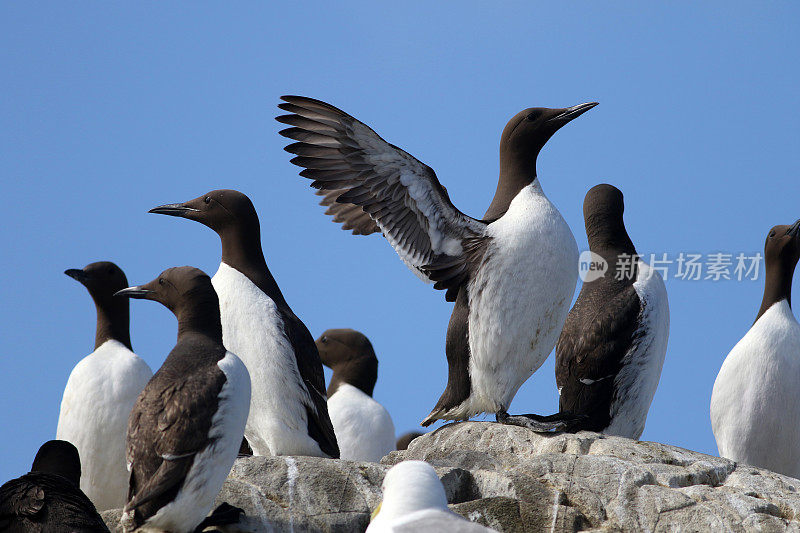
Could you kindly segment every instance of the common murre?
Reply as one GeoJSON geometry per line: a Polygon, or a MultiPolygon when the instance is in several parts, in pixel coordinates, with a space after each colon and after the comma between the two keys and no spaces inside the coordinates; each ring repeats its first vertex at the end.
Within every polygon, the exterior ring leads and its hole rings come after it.
{"type": "Polygon", "coordinates": [[[212,281],[220,299],[224,345],[240,357],[250,372],[253,388],[250,410],[245,436],[255,455],[294,455],[339,457],[339,450],[327,407],[322,366],[314,340],[304,323],[297,317],[287,303],[266,264],[261,245],[259,219],[253,204],[247,196],[236,190],[215,190],[185,203],[164,205],[151,209],[151,213],[170,215],[197,221],[212,229],[220,236],[222,247],[222,262],[212,281]]]}
{"type": "Polygon", "coordinates": [[[71,442],[77,447],[83,467],[80,487],[100,511],[122,507],[126,501],[128,485],[128,475],[125,458],[125,437],[129,415],[136,399],[153,375],[147,363],[132,351],[129,329],[129,303],[126,299],[114,298],[114,293],[128,286],[126,276],[118,266],[111,262],[104,261],[90,264],[82,269],[68,269],[65,273],[85,286],[94,300],[97,313],[97,321],[94,352],[82,359],[71,371],[63,394],[55,438],[71,442]]]}
{"type": "Polygon", "coordinates": [[[638,439],[643,432],[649,408],[658,385],[665,357],[669,332],[669,307],[666,289],[660,274],[640,259],[626,230],[623,218],[624,204],[622,192],[612,185],[600,184],[587,191],[584,203],[584,216],[590,252],[600,256],[607,266],[606,272],[599,278],[585,281],[576,302],[568,316],[556,346],[556,380],[560,395],[559,410],[584,417],[570,426],[570,431],[588,430],[638,439]]]}
{"type": "Polygon", "coordinates": [[[792,279],[800,254],[800,219],[792,225],[779,225],[772,228],[766,238],[765,249],[766,280],[762,302],[754,324],[729,353],[723,363],[713,386],[710,408],[711,421],[720,456],[777,472],[791,477],[800,478],[800,326],[791,309],[791,293],[792,279]]]}
{"type": "Polygon", "coordinates": [[[446,299],[455,303],[447,334],[448,385],[435,407],[421,425],[427,426],[438,419],[462,420],[483,412],[495,413],[498,421],[521,425],[539,431],[563,429],[569,421],[558,415],[543,417],[535,415],[508,416],[507,409],[520,386],[541,366],[553,348],[568,311],[577,278],[578,252],[574,237],[560,213],[545,196],[536,174],[536,162],[540,149],[559,128],[598,104],[588,103],[564,109],[529,108],[515,115],[507,124],[500,140],[500,175],[495,196],[482,221],[469,217],[454,207],[432,169],[399,148],[384,141],[372,129],[332,105],[306,97],[285,96],[279,107],[290,114],[277,117],[278,122],[292,126],[279,133],[296,141],[284,149],[297,156],[291,162],[304,168],[300,175],[313,180],[335,220],[357,234],[382,233],[413,272],[439,289],[446,289],[446,299]]]}
{"type": "Polygon", "coordinates": [[[395,448],[395,430],[391,417],[386,409],[372,397],[378,374],[378,361],[371,343],[365,335],[352,329],[328,329],[315,341],[323,364],[334,371],[327,390],[328,408],[341,453],[340,459],[377,462],[395,448]]]}
{"type": "Polygon", "coordinates": [[[81,467],[78,451],[71,443],[61,440],[51,440],[42,445],[36,455],[29,473],[0,485],[0,531],[15,533],[41,532],[54,533],[93,532],[108,532],[108,529],[91,501],[80,489],[81,467]]]}
{"type": "Polygon", "coordinates": [[[167,270],[149,284],[122,289],[116,295],[157,301],[172,311],[178,320],[178,342],[138,398],[130,416],[127,434],[127,457],[130,473],[128,501],[124,508],[122,523],[126,531],[151,528],[180,533],[191,532],[204,520],[233,464],[241,443],[250,403],[250,377],[243,363],[223,346],[218,298],[207,275],[198,269],[190,267],[175,267],[167,270]]]}

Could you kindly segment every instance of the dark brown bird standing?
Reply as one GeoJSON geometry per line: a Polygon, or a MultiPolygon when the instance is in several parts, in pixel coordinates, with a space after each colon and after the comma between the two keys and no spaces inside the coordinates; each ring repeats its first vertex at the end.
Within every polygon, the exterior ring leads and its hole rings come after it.
{"type": "Polygon", "coordinates": [[[588,191],[584,203],[585,226],[590,250],[605,261],[608,270],[598,279],[584,282],[576,302],[568,316],[556,346],[556,380],[560,395],[559,410],[581,417],[568,429],[572,431],[587,430],[638,438],[643,431],[647,413],[658,383],[664,359],[669,327],[669,316],[666,290],[659,274],[637,259],[637,253],[623,222],[624,203],[622,192],[612,185],[600,184],[588,191]]]}
{"type": "Polygon", "coordinates": [[[36,532],[59,533],[85,533],[108,532],[107,528],[92,502],[79,488],[81,472],[81,466],[78,451],[71,443],[61,440],[51,440],[42,445],[36,455],[29,473],[8,482],[0,487],[0,531],[8,533],[31,533],[36,532]]]}
{"type": "Polygon", "coordinates": [[[178,342],[139,397],[130,415],[127,436],[127,459],[130,465],[129,495],[123,519],[127,531],[146,525],[178,533],[191,531],[201,523],[210,509],[235,459],[242,439],[250,401],[249,375],[240,360],[223,347],[218,298],[207,275],[195,267],[180,267],[167,270],[150,283],[121,290],[116,295],[157,301],[172,311],[178,320],[178,342]]]}

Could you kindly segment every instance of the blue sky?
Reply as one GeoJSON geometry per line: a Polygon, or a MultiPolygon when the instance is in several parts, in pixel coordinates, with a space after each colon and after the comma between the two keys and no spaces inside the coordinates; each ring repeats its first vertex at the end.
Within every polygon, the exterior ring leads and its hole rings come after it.
{"type": "MultiPolygon", "coordinates": [[[[0,5],[0,174],[4,184],[0,326],[0,433],[3,442],[0,481],[25,473],[40,443],[54,437],[61,394],[71,368],[93,348],[95,311],[86,290],[61,272],[101,259],[121,265],[132,284],[149,281],[167,267],[190,264],[215,273],[220,253],[217,236],[199,224],[146,214],[153,205],[190,199],[216,188],[236,188],[250,195],[260,213],[266,260],[289,302],[315,336],[330,327],[353,327],[369,335],[381,361],[375,396],[391,411],[398,432],[416,429],[447,383],[443,341],[452,304],[411,274],[381,237],[352,237],[327,220],[298,168],[290,165],[274,118],[280,94],[301,94],[329,101],[372,126],[384,137],[434,168],[455,204],[468,215],[482,216],[496,187],[499,134],[509,117],[530,106],[564,107],[591,100],[601,104],[557,133],[540,154],[538,172],[543,188],[570,225],[582,250],[586,248],[581,209],[584,193],[596,183],[610,182],[625,192],[627,228],[640,253],[758,253],[770,227],[800,218],[798,176],[799,5],[787,2],[558,3],[413,2],[389,8],[382,2],[305,2],[300,6],[259,3],[71,3],[5,2],[0,5]]],[[[713,382],[724,356],[752,324],[760,302],[763,281],[668,281],[672,326],[666,362],[643,438],[716,454],[707,411],[713,382]]],[[[132,302],[132,337],[135,350],[156,369],[174,344],[177,326],[169,311],[151,302],[132,302]]],[[[552,358],[519,390],[511,412],[555,412],[557,401],[552,358]]]]}

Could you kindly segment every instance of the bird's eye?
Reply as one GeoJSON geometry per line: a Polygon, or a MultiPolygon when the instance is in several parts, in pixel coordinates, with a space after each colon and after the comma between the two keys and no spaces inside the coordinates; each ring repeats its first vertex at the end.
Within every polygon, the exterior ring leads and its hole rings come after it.
{"type": "Polygon", "coordinates": [[[321,339],[321,342],[324,344],[328,342],[328,338],[325,336],[324,335],[321,339]]]}
{"type": "Polygon", "coordinates": [[[204,202],[207,204],[209,204],[211,200],[210,196],[206,196],[204,199],[204,202]]]}
{"type": "Polygon", "coordinates": [[[538,112],[532,112],[528,114],[526,118],[531,121],[534,121],[538,119],[540,115],[538,112]]]}
{"type": "Polygon", "coordinates": [[[769,235],[769,238],[773,238],[775,236],[775,232],[773,231],[771,231],[769,235]]]}
{"type": "Polygon", "coordinates": [[[159,278],[158,282],[160,285],[164,285],[165,281],[164,278],[159,278]]]}

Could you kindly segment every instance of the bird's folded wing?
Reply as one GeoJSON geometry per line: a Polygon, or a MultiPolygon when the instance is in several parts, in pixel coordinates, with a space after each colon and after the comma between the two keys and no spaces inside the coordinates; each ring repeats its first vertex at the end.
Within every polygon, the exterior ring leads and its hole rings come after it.
{"type": "Polygon", "coordinates": [[[42,472],[32,472],[22,477],[8,482],[0,488],[0,531],[12,530],[38,515],[39,519],[49,519],[47,524],[39,523],[45,531],[49,527],[60,526],[71,531],[108,531],[92,502],[79,489],[68,480],[59,475],[42,472]],[[46,506],[50,506],[50,511],[41,512],[46,506]]]}
{"type": "MultiPolygon", "coordinates": [[[[568,319],[556,346],[556,377],[559,388],[567,386],[582,393],[573,395],[575,401],[592,403],[593,399],[592,390],[599,384],[603,383],[603,389],[611,385],[626,355],[634,348],[638,335],[637,330],[641,307],[639,298],[633,286],[629,286],[609,301],[591,321],[581,322],[568,319]]],[[[563,407],[574,412],[582,412],[583,408],[577,405],[563,407]]]]}
{"type": "Polygon", "coordinates": [[[165,388],[160,395],[151,398],[152,404],[145,405],[138,402],[129,419],[127,446],[127,459],[131,466],[131,481],[129,499],[126,509],[130,510],[156,498],[183,482],[196,454],[209,445],[213,417],[218,407],[218,398],[226,379],[223,373],[211,368],[209,376],[195,375],[183,381],[176,382],[165,388]],[[158,464],[154,473],[152,466],[158,464]]]}
{"type": "Polygon", "coordinates": [[[322,452],[333,458],[340,458],[340,452],[332,423],[329,416],[327,405],[327,397],[325,391],[325,381],[322,366],[314,340],[304,323],[290,310],[285,310],[284,330],[291,343],[295,348],[295,357],[300,376],[309,395],[310,403],[306,405],[307,423],[307,429],[309,434],[318,444],[322,452]]]}
{"type": "Polygon", "coordinates": [[[347,229],[363,234],[381,231],[405,263],[422,279],[434,282],[423,267],[439,262],[465,260],[463,240],[484,237],[486,224],[467,216],[454,207],[446,191],[438,181],[433,170],[399,148],[386,142],[370,128],[346,113],[324,102],[299,96],[285,96],[279,107],[290,114],[279,116],[277,120],[292,127],[280,131],[282,136],[298,141],[285,147],[287,151],[296,155],[291,162],[305,169],[299,174],[313,180],[312,186],[321,190],[322,205],[329,206],[328,212],[347,229]],[[366,220],[365,214],[371,219],[372,225],[366,220]]]}
{"type": "Polygon", "coordinates": [[[40,484],[28,478],[31,476],[24,476],[21,478],[12,480],[4,484],[0,489],[0,516],[8,519],[12,519],[23,516],[33,516],[40,512],[45,504],[45,488],[40,484]]]}
{"type": "Polygon", "coordinates": [[[141,506],[150,501],[163,495],[168,491],[183,482],[191,465],[194,456],[193,455],[170,460],[164,459],[158,469],[153,476],[146,480],[144,484],[140,487],[125,507],[126,512],[141,506]]]}

